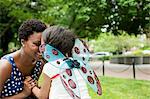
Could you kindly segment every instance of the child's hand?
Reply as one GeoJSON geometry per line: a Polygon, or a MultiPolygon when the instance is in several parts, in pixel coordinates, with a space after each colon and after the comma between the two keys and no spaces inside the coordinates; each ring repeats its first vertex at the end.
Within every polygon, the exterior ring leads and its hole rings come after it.
{"type": "Polygon", "coordinates": [[[32,91],[31,91],[34,86],[35,88],[36,84],[35,80],[34,80],[29,76],[28,75],[24,81],[24,88],[23,93],[27,96],[29,96],[30,95],[32,91]]]}

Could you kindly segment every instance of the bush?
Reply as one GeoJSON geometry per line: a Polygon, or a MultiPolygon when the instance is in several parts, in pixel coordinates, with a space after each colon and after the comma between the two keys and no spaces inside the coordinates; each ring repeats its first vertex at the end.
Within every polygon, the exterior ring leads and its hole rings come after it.
{"type": "Polygon", "coordinates": [[[118,53],[123,51],[124,50],[129,50],[133,47],[135,47],[140,48],[141,46],[142,45],[146,43],[140,41],[139,37],[133,36],[135,35],[130,35],[125,32],[120,32],[121,35],[119,35],[115,36],[114,34],[110,33],[101,33],[96,39],[92,40],[89,41],[90,48],[94,50],[94,52],[99,52],[103,51],[108,52],[114,52],[118,53]]]}
{"type": "Polygon", "coordinates": [[[137,51],[133,51],[133,55],[139,56],[137,55],[143,55],[143,51],[141,50],[135,50],[137,51]]]}
{"type": "Polygon", "coordinates": [[[135,62],[135,64],[150,64],[150,60],[149,62],[150,58],[150,56],[140,55],[126,55],[128,56],[121,55],[117,55],[119,56],[115,56],[111,57],[110,61],[111,63],[120,64],[133,64],[133,58],[135,62]]]}
{"type": "Polygon", "coordinates": [[[0,49],[0,57],[2,57],[3,53],[2,49],[0,49]]]}
{"type": "Polygon", "coordinates": [[[98,58],[98,60],[109,60],[110,58],[110,56],[106,56],[98,58]]]}

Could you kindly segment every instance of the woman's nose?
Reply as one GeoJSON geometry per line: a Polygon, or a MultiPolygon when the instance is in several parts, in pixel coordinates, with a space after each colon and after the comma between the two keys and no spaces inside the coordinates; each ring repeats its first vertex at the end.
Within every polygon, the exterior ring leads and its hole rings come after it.
{"type": "Polygon", "coordinates": [[[37,54],[38,58],[42,58],[42,53],[38,52],[37,54]]]}

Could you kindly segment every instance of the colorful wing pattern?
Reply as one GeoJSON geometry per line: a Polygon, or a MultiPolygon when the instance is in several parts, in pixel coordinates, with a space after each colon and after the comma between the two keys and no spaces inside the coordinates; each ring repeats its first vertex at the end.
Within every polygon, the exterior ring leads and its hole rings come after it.
{"type": "Polygon", "coordinates": [[[88,62],[89,58],[89,52],[88,50],[82,42],[78,39],[76,39],[75,44],[73,48],[72,55],[74,56],[71,58],[67,58],[58,50],[50,45],[46,44],[47,45],[41,45],[40,47],[40,51],[43,55],[44,59],[45,59],[52,65],[60,69],[60,72],[59,72],[62,83],[69,95],[74,99],[80,99],[80,93],[77,78],[76,80],[76,76],[74,72],[74,69],[78,69],[79,72],[84,79],[90,86],[98,95],[101,95],[102,93],[101,85],[99,80],[93,69],[89,66],[88,62]]]}
{"type": "Polygon", "coordinates": [[[79,60],[85,63],[87,63],[89,60],[89,56],[90,54],[87,48],[85,46],[87,45],[85,45],[78,39],[76,39],[75,42],[75,44],[73,48],[72,53],[74,59],[79,60]]]}
{"type": "Polygon", "coordinates": [[[73,99],[80,99],[80,93],[78,83],[73,69],[75,68],[70,69],[68,66],[68,64],[64,64],[63,67],[69,68],[67,69],[63,70],[65,69],[60,69],[60,74],[61,72],[60,76],[61,74],[60,78],[62,82],[62,83],[66,90],[73,99]]]}
{"type": "Polygon", "coordinates": [[[45,60],[46,60],[52,65],[56,67],[61,68],[62,64],[64,63],[63,60],[64,58],[65,60],[65,57],[60,51],[48,44],[44,44],[40,46],[39,49],[43,56],[45,60]]]}
{"type": "Polygon", "coordinates": [[[76,39],[74,48],[73,49],[73,58],[76,59],[81,59],[77,61],[82,65],[80,65],[80,69],[78,69],[80,73],[84,79],[97,94],[100,95],[102,94],[102,90],[100,82],[96,74],[93,69],[89,66],[88,62],[89,58],[89,54],[90,54],[89,52],[83,43],[78,39],[76,39]],[[76,50],[77,49],[79,50],[76,50]]]}

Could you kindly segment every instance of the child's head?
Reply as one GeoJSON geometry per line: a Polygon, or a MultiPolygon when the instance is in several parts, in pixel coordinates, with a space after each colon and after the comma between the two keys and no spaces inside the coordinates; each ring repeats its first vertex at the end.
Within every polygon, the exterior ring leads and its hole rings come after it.
{"type": "Polygon", "coordinates": [[[74,46],[75,40],[77,37],[69,30],[62,27],[56,26],[52,26],[48,28],[43,32],[42,37],[43,40],[41,40],[45,42],[43,43],[49,44],[59,50],[65,55],[71,56],[73,54],[71,54],[73,46],[74,46]]]}

